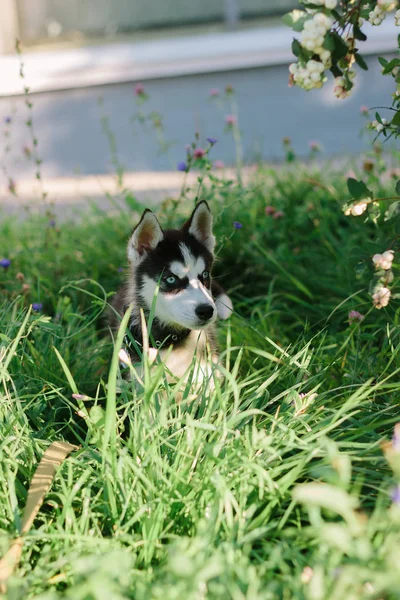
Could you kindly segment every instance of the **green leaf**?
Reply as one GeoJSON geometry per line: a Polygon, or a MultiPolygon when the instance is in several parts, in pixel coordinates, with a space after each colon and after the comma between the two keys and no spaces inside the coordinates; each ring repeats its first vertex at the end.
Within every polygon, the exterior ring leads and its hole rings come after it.
{"type": "Polygon", "coordinates": [[[292,53],[295,55],[293,56],[299,57],[302,49],[301,46],[301,45],[297,39],[293,39],[292,46],[291,44],[292,53]]]}
{"type": "Polygon", "coordinates": [[[382,72],[383,74],[387,74],[391,72],[394,68],[400,66],[400,60],[397,58],[395,58],[385,64],[382,72]]]}
{"type": "Polygon", "coordinates": [[[354,35],[355,39],[362,41],[366,41],[367,40],[367,36],[363,33],[358,25],[354,25],[353,30],[354,35]]]}
{"type": "MultiPolygon", "coordinates": [[[[393,218],[398,216],[400,213],[400,201],[395,201],[390,204],[385,213],[384,217],[384,221],[388,221],[393,218]]],[[[396,192],[399,193],[398,190],[398,185],[400,182],[398,181],[396,185],[396,192]]]]}
{"type": "Polygon", "coordinates": [[[396,183],[395,188],[396,192],[400,197],[400,181],[399,179],[396,183]]]}
{"type": "Polygon", "coordinates": [[[360,54],[357,53],[353,56],[355,56],[355,60],[358,65],[359,66],[364,70],[368,70],[368,65],[360,54]]]}
{"type": "Polygon", "coordinates": [[[394,116],[391,122],[391,124],[396,126],[400,126],[400,110],[398,110],[394,116]]]}
{"type": "Polygon", "coordinates": [[[295,31],[299,32],[303,30],[305,21],[310,19],[309,15],[303,11],[299,10],[293,10],[292,12],[285,14],[282,18],[282,22],[286,25],[290,27],[295,31]]]}
{"type": "Polygon", "coordinates": [[[381,66],[385,67],[388,63],[388,60],[382,57],[378,57],[378,60],[381,65],[381,66]]]}
{"type": "Polygon", "coordinates": [[[323,47],[331,52],[334,50],[335,46],[335,42],[333,38],[333,36],[331,32],[328,32],[325,36],[323,44],[323,47]]]}
{"type": "Polygon", "coordinates": [[[356,200],[369,197],[372,197],[372,194],[363,181],[359,181],[353,178],[347,178],[347,185],[350,195],[356,200]]]}
{"type": "Polygon", "coordinates": [[[323,46],[327,49],[331,51],[332,57],[333,62],[336,62],[348,54],[349,48],[345,41],[336,31],[331,31],[326,34],[323,46]]]}
{"type": "Polygon", "coordinates": [[[343,72],[335,65],[333,65],[330,69],[330,71],[336,79],[336,77],[341,77],[343,76],[343,72]]]}

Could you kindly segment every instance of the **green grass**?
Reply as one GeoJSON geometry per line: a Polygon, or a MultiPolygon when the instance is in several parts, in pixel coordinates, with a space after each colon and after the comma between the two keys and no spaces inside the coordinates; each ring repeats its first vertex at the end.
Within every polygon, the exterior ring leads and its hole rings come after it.
{"type": "MultiPolygon", "coordinates": [[[[6,598],[74,599],[199,600],[205,598],[234,600],[400,598],[400,511],[389,498],[396,479],[388,460],[399,476],[398,457],[389,445],[384,452],[380,442],[391,438],[399,413],[399,312],[395,299],[382,311],[373,310],[367,287],[372,274],[371,254],[398,246],[398,222],[381,220],[379,227],[342,215],[341,206],[348,196],[343,175],[309,166],[296,166],[276,172],[263,167],[246,188],[217,181],[203,193],[215,216],[218,256],[215,273],[233,297],[236,311],[230,322],[220,325],[222,380],[216,380],[216,392],[177,404],[160,368],[149,371],[143,390],[121,379],[103,316],[110,297],[122,281],[127,236],[138,215],[128,207],[119,214],[91,213],[77,223],[63,223],[53,229],[44,218],[33,217],[23,223],[4,219],[0,226],[0,254],[13,260],[9,269],[0,271],[0,421],[0,554],[4,554],[19,528],[20,516],[37,463],[51,441],[65,439],[81,447],[64,462],[26,539],[21,562],[10,582],[6,598]],[[361,325],[349,326],[347,314],[353,308],[367,315],[361,325]],[[280,220],[265,215],[265,205],[273,205],[285,214],[280,220]],[[43,302],[43,313],[26,314],[31,302],[43,302]],[[233,230],[234,219],[244,224],[241,230],[233,230]],[[90,399],[73,399],[76,392],[90,399]]],[[[176,225],[190,213],[192,202],[169,200],[160,209],[160,221],[176,225]]],[[[374,188],[390,196],[392,183],[382,188],[375,177],[374,188]]]]}

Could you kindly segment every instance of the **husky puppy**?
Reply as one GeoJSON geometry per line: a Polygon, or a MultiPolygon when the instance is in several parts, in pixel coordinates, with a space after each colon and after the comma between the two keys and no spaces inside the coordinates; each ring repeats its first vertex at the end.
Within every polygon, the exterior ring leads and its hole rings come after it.
{"type": "MultiPolygon", "coordinates": [[[[130,266],[128,283],[116,294],[113,304],[116,313],[122,315],[130,303],[133,307],[129,329],[135,343],[127,345],[133,363],[140,360],[134,346],[142,348],[142,332],[140,308],[148,318],[153,307],[153,319],[149,336],[150,346],[154,345],[161,359],[174,379],[183,377],[195,359],[197,371],[196,381],[203,380],[206,375],[210,376],[210,356],[213,363],[217,362],[217,351],[215,326],[217,318],[227,319],[233,310],[231,300],[220,286],[212,281],[211,274],[215,241],[212,231],[212,216],[207,202],[201,201],[196,206],[187,222],[179,229],[163,230],[153,212],[149,208],[145,210],[128,243],[127,254],[130,266]]],[[[114,315],[112,326],[118,328],[118,318],[114,315]]]]}

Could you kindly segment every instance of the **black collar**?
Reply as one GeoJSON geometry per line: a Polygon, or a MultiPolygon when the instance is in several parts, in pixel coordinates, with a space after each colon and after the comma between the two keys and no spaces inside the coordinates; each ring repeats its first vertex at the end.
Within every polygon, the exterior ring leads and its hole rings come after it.
{"type": "MultiPolygon", "coordinates": [[[[156,348],[166,347],[172,344],[178,344],[184,340],[189,334],[191,330],[189,329],[180,329],[178,330],[171,327],[161,326],[156,317],[153,321],[151,331],[149,337],[149,343],[151,347],[155,345],[156,348]]],[[[138,354],[135,348],[135,345],[140,351],[143,345],[142,340],[142,329],[140,323],[134,322],[129,325],[128,330],[130,334],[126,333],[124,340],[125,346],[130,350],[138,354]]]]}

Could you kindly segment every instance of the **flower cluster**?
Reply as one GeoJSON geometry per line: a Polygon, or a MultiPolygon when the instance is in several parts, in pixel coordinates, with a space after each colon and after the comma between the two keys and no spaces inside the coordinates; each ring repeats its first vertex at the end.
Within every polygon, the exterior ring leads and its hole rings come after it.
{"type": "MultiPolygon", "coordinates": [[[[335,78],[334,93],[337,98],[343,99],[349,96],[351,92],[351,87],[349,90],[348,84],[343,76],[335,78]]],[[[349,70],[348,75],[349,79],[353,79],[355,75],[354,71],[349,70]]]]}
{"type": "Polygon", "coordinates": [[[358,311],[354,310],[350,310],[348,314],[348,321],[350,325],[358,323],[360,323],[364,320],[365,316],[363,315],[358,311]]]}
{"type": "Polygon", "coordinates": [[[305,65],[301,65],[301,63],[293,63],[288,67],[291,75],[291,82],[300,86],[307,90],[310,90],[314,88],[321,88],[326,78],[324,74],[325,68],[324,64],[315,60],[309,60],[305,65]]]}
{"type": "Polygon", "coordinates": [[[379,269],[388,270],[392,268],[392,264],[394,259],[394,253],[392,250],[388,250],[381,254],[375,254],[372,259],[376,269],[379,269]]]}
{"type": "Polygon", "coordinates": [[[386,11],[377,4],[374,9],[370,12],[368,16],[368,20],[371,24],[375,26],[379,26],[382,23],[386,16],[386,11]]]}
{"type": "Polygon", "coordinates": [[[388,286],[393,280],[392,264],[394,259],[394,253],[392,250],[388,250],[380,254],[375,254],[372,259],[375,269],[375,278],[371,294],[375,308],[380,309],[386,307],[389,303],[392,294],[388,286]]]}
{"type": "Polygon", "coordinates": [[[326,53],[326,49],[323,47],[325,34],[327,33],[332,26],[334,21],[324,13],[317,13],[310,19],[305,22],[301,37],[301,43],[303,47],[319,55],[326,53]]]}
{"type": "MultiPolygon", "coordinates": [[[[397,4],[394,0],[378,0],[374,2],[342,3],[335,0],[305,0],[305,11],[296,10],[284,16],[284,21],[296,31],[300,32],[300,38],[293,41],[292,49],[298,61],[289,65],[289,85],[297,84],[307,90],[322,87],[327,80],[326,71],[330,70],[335,78],[334,93],[337,98],[343,99],[349,96],[353,87],[353,80],[355,73],[350,69],[355,62],[363,69],[368,69],[367,65],[359,53],[358,43],[367,39],[361,28],[367,19],[372,25],[380,25],[388,12],[394,9],[397,4]],[[350,8],[347,4],[356,4],[350,8]]],[[[395,14],[395,23],[400,26],[400,9],[395,14]]]]}
{"type": "Polygon", "coordinates": [[[366,199],[366,201],[363,200],[347,208],[346,207],[345,214],[346,216],[350,215],[355,216],[360,216],[365,212],[367,208],[367,204],[370,199],[366,199]]]}
{"type": "Polygon", "coordinates": [[[397,3],[390,0],[378,0],[377,4],[372,11],[370,11],[368,16],[368,20],[373,26],[378,26],[382,23],[386,16],[386,13],[392,11],[395,7],[397,3]]]}
{"type": "Polygon", "coordinates": [[[206,149],[197,146],[197,142],[199,138],[199,134],[196,134],[196,141],[190,145],[186,145],[186,161],[182,161],[178,162],[177,166],[177,170],[183,172],[188,172],[193,164],[203,159],[208,160],[208,154],[211,149],[218,141],[215,137],[207,137],[206,139],[210,146],[206,149]]]}
{"type": "Polygon", "coordinates": [[[384,130],[385,126],[389,125],[388,124],[388,120],[386,118],[382,118],[381,117],[380,122],[376,120],[372,121],[369,126],[370,128],[378,132],[380,132],[384,130]]]}
{"type": "Polygon", "coordinates": [[[373,294],[372,293],[372,297],[375,308],[380,309],[387,306],[389,302],[391,296],[391,292],[389,288],[382,286],[373,294]]]}
{"type": "Polygon", "coordinates": [[[265,208],[265,213],[267,216],[271,216],[275,219],[280,219],[280,218],[284,217],[284,215],[283,211],[277,210],[274,206],[270,205],[267,205],[265,208]]]}

